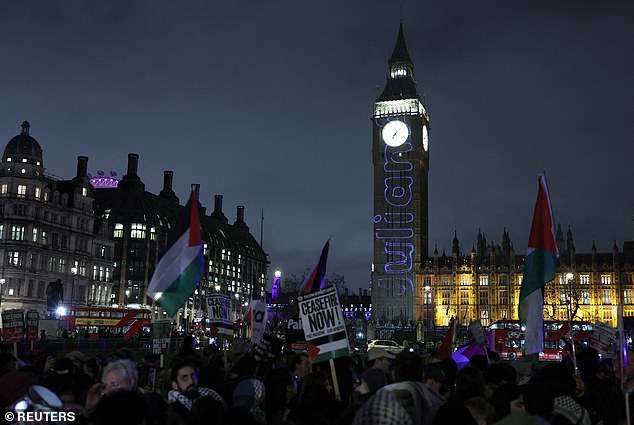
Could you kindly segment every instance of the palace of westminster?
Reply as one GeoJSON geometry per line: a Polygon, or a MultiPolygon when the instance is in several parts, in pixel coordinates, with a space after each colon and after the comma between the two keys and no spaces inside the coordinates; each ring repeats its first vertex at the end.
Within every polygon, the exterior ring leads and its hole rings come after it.
{"type": "MultiPolygon", "coordinates": [[[[53,281],[62,287],[63,303],[72,306],[148,305],[146,290],[171,228],[185,209],[172,189],[173,172],[165,170],[163,188],[158,195],[147,192],[138,172],[139,155],[128,153],[128,172],[119,180],[100,172],[94,177],[88,173],[88,157],[78,155],[75,176],[68,181],[46,174],[41,146],[31,135],[29,122],[23,122],[21,132],[6,144],[0,166],[0,309],[36,310],[42,318],[47,315],[47,295],[53,281]]],[[[463,251],[456,234],[449,254],[429,251],[428,206],[428,172],[432,142],[429,113],[415,86],[414,66],[407,49],[401,23],[394,51],[388,61],[386,86],[375,102],[372,117],[372,153],[374,174],[373,255],[370,280],[371,320],[377,331],[396,326],[425,327],[446,326],[452,316],[461,325],[479,319],[485,326],[501,318],[515,319],[525,257],[517,254],[505,229],[500,244],[489,243],[485,235],[478,231],[477,244],[463,251]]],[[[625,242],[620,250],[615,241],[611,252],[599,254],[593,244],[589,253],[577,253],[571,229],[556,228],[556,240],[560,253],[557,278],[545,287],[544,318],[567,319],[569,306],[577,319],[606,322],[616,326],[618,305],[623,305],[625,316],[634,316],[634,242],[625,242]]],[[[222,210],[222,195],[215,195],[211,214],[199,203],[206,270],[198,289],[179,315],[188,321],[202,311],[206,292],[232,293],[240,304],[248,302],[254,292],[264,292],[269,258],[244,222],[244,206],[237,206],[235,220],[231,224],[222,210]]],[[[359,310],[359,317],[369,317],[367,301],[359,310]]],[[[155,307],[155,318],[162,315],[155,307]]]]}

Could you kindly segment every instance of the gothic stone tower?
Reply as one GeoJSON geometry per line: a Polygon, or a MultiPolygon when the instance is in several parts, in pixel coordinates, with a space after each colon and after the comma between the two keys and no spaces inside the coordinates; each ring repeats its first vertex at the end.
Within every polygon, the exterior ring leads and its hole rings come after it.
{"type": "Polygon", "coordinates": [[[375,322],[421,320],[415,316],[416,297],[415,292],[416,275],[420,270],[428,255],[428,192],[429,148],[429,117],[423,102],[418,94],[414,77],[414,66],[408,52],[401,23],[395,47],[388,63],[387,84],[375,103],[372,120],[373,132],[374,206],[373,263],[371,281],[373,318],[375,322]]]}

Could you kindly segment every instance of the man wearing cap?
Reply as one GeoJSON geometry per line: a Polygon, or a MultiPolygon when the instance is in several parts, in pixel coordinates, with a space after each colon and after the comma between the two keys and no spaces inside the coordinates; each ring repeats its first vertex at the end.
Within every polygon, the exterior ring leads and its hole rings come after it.
{"type": "Polygon", "coordinates": [[[396,358],[394,354],[382,348],[371,348],[368,352],[368,361],[371,362],[370,368],[379,369],[386,373],[389,377],[393,359],[396,358]]]}

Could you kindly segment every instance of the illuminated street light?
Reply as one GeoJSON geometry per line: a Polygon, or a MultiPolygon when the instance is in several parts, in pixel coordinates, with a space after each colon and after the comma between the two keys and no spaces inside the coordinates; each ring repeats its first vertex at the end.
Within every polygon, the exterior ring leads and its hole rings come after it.
{"type": "Polygon", "coordinates": [[[74,313],[72,312],[73,308],[74,296],[75,278],[77,274],[78,270],[76,266],[71,268],[72,280],[71,292],[69,314],[71,315],[74,313]]]}
{"type": "Polygon", "coordinates": [[[2,295],[3,287],[6,281],[4,278],[0,278],[0,310],[1,312],[2,295]]]}

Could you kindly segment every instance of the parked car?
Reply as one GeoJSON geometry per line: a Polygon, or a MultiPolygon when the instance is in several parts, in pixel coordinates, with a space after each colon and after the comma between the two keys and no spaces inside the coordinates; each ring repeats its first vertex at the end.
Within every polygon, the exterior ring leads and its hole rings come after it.
{"type": "Polygon", "coordinates": [[[395,341],[391,340],[380,340],[376,339],[374,340],[369,340],[367,348],[369,350],[373,348],[381,348],[396,354],[401,352],[405,348],[399,344],[395,341]]]}

